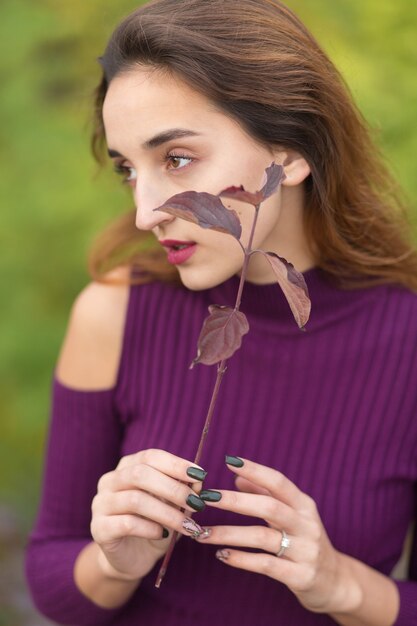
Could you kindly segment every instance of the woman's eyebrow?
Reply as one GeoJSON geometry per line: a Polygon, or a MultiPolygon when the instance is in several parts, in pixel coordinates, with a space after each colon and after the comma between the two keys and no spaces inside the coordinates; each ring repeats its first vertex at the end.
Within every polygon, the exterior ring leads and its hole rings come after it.
{"type": "MultiPolygon", "coordinates": [[[[177,128],[173,128],[159,133],[150,139],[146,141],[142,144],[142,148],[146,150],[152,149],[160,146],[163,144],[179,138],[199,136],[202,134],[188,129],[177,128]]],[[[108,155],[111,157],[119,157],[124,156],[115,150],[108,148],[108,155]]]]}

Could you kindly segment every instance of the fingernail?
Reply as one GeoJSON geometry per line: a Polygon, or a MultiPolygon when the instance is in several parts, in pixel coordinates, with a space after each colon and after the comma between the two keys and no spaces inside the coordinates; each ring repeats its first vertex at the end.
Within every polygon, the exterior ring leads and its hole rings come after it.
{"type": "Polygon", "coordinates": [[[240,457],[226,455],[225,460],[226,464],[239,468],[243,467],[244,463],[242,459],[238,458],[240,457]]]}
{"type": "Polygon", "coordinates": [[[186,501],[187,505],[194,509],[196,511],[200,511],[204,509],[205,508],[205,504],[203,500],[199,497],[195,495],[191,494],[187,497],[186,501]]]}
{"type": "Polygon", "coordinates": [[[183,527],[185,531],[189,533],[192,537],[196,538],[201,536],[204,532],[204,531],[203,527],[202,527],[193,520],[190,518],[185,518],[182,524],[183,527]]]}
{"type": "Polygon", "coordinates": [[[168,529],[164,528],[163,527],[162,536],[164,539],[168,537],[169,537],[169,533],[168,529]]]}
{"type": "Polygon", "coordinates": [[[199,495],[200,499],[207,502],[219,502],[222,497],[222,496],[221,492],[214,490],[202,490],[199,495]]]}
{"type": "Polygon", "coordinates": [[[193,479],[198,481],[202,481],[206,478],[207,474],[207,472],[202,469],[197,467],[192,466],[188,468],[187,468],[186,472],[189,477],[193,479]]]}
{"type": "Polygon", "coordinates": [[[198,538],[199,540],[203,540],[207,538],[211,535],[212,529],[207,527],[206,527],[203,528],[203,532],[198,538]]]}
{"type": "Polygon", "coordinates": [[[229,550],[221,549],[223,550],[218,550],[215,555],[217,559],[218,559],[221,561],[226,561],[230,556],[230,552],[229,550]]]}

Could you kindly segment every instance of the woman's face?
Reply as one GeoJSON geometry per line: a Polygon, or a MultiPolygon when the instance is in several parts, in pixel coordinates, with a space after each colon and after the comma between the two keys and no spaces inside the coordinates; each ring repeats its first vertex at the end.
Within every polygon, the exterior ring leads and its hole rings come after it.
{"type": "MultiPolygon", "coordinates": [[[[205,289],[221,283],[241,270],[243,262],[243,252],[237,241],[229,235],[202,228],[195,224],[152,209],[161,205],[171,196],[188,190],[203,191],[215,194],[232,185],[244,185],[245,189],[253,191],[260,189],[265,169],[274,161],[281,162],[280,155],[260,145],[244,131],[239,124],[215,108],[211,102],[179,80],[157,71],[141,68],[116,77],[111,82],[104,102],[103,113],[107,145],[116,167],[131,187],[137,211],[136,226],[142,230],[151,230],[159,241],[193,242],[192,254],[175,252],[167,247],[168,260],[176,264],[183,284],[193,290],[205,289]]],[[[252,247],[280,252],[281,190],[262,204],[252,247]]],[[[225,205],[237,212],[242,224],[242,242],[245,246],[248,242],[255,209],[250,205],[225,199],[225,205]]],[[[271,282],[273,278],[267,262],[257,254],[249,263],[248,280],[257,283],[271,282]]]]}

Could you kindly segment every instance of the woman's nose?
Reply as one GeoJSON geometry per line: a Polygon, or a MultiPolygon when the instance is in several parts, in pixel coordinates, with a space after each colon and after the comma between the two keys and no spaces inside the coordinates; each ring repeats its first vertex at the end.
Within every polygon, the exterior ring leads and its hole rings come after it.
{"type": "Polygon", "coordinates": [[[136,227],[140,230],[151,230],[160,224],[172,221],[175,217],[162,211],[156,211],[154,210],[163,204],[169,196],[163,199],[156,189],[152,188],[146,189],[141,184],[140,189],[135,189],[136,217],[136,227]]]}

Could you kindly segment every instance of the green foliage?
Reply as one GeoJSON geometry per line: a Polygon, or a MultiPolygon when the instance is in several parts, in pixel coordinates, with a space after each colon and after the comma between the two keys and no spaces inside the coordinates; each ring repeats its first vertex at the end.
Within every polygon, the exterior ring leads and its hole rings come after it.
{"type": "MultiPolygon", "coordinates": [[[[98,176],[88,148],[92,91],[99,76],[97,60],[115,23],[139,3],[126,0],[116,2],[41,0],[3,0],[0,6],[0,139],[2,218],[1,238],[3,262],[0,269],[3,288],[0,376],[0,498],[18,510],[29,526],[37,499],[46,424],[49,410],[49,385],[72,301],[88,279],[85,268],[85,256],[93,236],[112,218],[129,207],[131,201],[125,190],[106,172],[98,176]]],[[[378,141],[388,156],[396,174],[416,207],[417,191],[413,157],[417,150],[417,85],[415,80],[417,4],[407,0],[339,0],[335,2],[328,0],[289,0],[288,5],[296,10],[339,66],[365,115],[377,131],[378,141]]]]}
{"type": "Polygon", "coordinates": [[[351,89],[355,99],[368,121],[374,129],[377,142],[383,150],[394,173],[408,195],[414,218],[417,227],[417,181],[413,156],[417,149],[417,83],[415,79],[415,69],[417,65],[417,51],[415,43],[417,35],[417,3],[407,0],[368,0],[364,3],[357,0],[339,0],[335,3],[328,0],[315,0],[309,3],[302,0],[292,0],[288,3],[304,20],[341,71],[351,89]]]}

